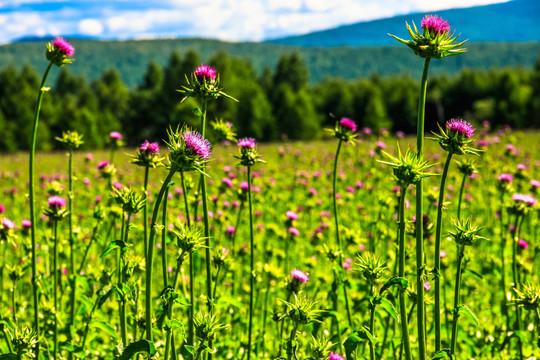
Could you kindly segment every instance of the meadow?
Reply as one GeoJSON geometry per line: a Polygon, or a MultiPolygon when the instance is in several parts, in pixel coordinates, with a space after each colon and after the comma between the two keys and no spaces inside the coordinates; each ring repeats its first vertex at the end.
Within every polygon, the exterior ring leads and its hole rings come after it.
{"type": "Polygon", "coordinates": [[[356,359],[537,359],[540,347],[539,215],[538,208],[540,133],[513,130],[508,126],[492,129],[489,120],[474,125],[460,118],[449,119],[430,135],[424,131],[424,124],[432,128],[433,120],[425,117],[426,92],[430,60],[466,52],[443,19],[428,15],[421,22],[421,31],[409,29],[412,40],[397,39],[425,60],[419,95],[416,138],[382,129],[361,128],[351,118],[336,119],[323,141],[262,143],[251,137],[236,138],[234,126],[221,118],[210,102],[238,101],[221,88],[216,68],[202,64],[189,73],[178,94],[179,102],[201,126],[168,127],[166,139],[147,139],[136,148],[126,148],[124,135],[114,130],[104,138],[109,151],[83,152],[84,135],[66,128],[54,137],[68,152],[35,154],[39,116],[49,70],[72,63],[73,47],[61,37],[46,45],[49,64],[39,87],[30,152],[1,157],[0,247],[0,360],[39,359],[130,359],[134,358],[203,359],[351,360],[356,359]]]}

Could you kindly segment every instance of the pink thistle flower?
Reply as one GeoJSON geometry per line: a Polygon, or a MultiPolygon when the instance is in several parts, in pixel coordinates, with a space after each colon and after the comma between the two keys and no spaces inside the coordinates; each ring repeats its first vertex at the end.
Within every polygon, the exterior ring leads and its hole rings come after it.
{"type": "Polygon", "coordinates": [[[94,159],[94,158],[93,154],[89,153],[88,152],[85,156],[85,160],[88,162],[93,161],[94,159]]]}
{"type": "Polygon", "coordinates": [[[352,120],[348,118],[342,118],[339,123],[340,127],[341,127],[350,131],[354,133],[357,129],[357,127],[356,123],[352,120]]]}
{"type": "Polygon", "coordinates": [[[429,292],[431,290],[431,286],[428,281],[424,281],[424,287],[425,291],[429,292]]]}
{"type": "Polygon", "coordinates": [[[147,140],[145,140],[143,144],[142,143],[139,149],[141,153],[145,153],[146,155],[151,156],[155,154],[159,154],[159,144],[156,142],[151,143],[147,140]]]}
{"type": "Polygon", "coordinates": [[[300,234],[299,230],[298,229],[294,227],[290,227],[288,230],[291,235],[295,236],[299,236],[300,234]]]}
{"type": "Polygon", "coordinates": [[[378,141],[377,143],[376,141],[376,146],[377,150],[384,150],[386,148],[386,144],[384,142],[378,141]]]}
{"type": "Polygon", "coordinates": [[[503,173],[498,176],[498,180],[499,182],[512,183],[513,181],[513,176],[511,174],[503,173]]]}
{"type": "Polygon", "coordinates": [[[309,278],[307,274],[300,270],[296,269],[295,269],[291,271],[291,275],[292,279],[304,284],[308,282],[309,278]]]}
{"type": "Polygon", "coordinates": [[[540,188],[540,181],[536,180],[530,180],[530,184],[533,189],[534,190],[538,190],[536,189],[540,188]]]}
{"type": "Polygon", "coordinates": [[[522,164],[517,164],[516,168],[518,169],[516,170],[524,171],[528,170],[527,169],[526,165],[522,164]]]}
{"type": "Polygon", "coordinates": [[[97,166],[97,168],[98,170],[102,170],[109,165],[110,165],[109,161],[105,160],[106,161],[101,161],[97,166]]]}
{"type": "Polygon", "coordinates": [[[51,208],[56,208],[54,209],[63,208],[66,206],[66,202],[64,198],[59,196],[50,196],[48,200],[48,206],[51,208]]]}
{"type": "Polygon", "coordinates": [[[3,218],[2,220],[2,224],[4,228],[9,229],[13,229],[15,226],[15,224],[10,220],[6,218],[3,218]]]}
{"type": "Polygon", "coordinates": [[[22,220],[21,224],[24,229],[29,229],[31,226],[31,221],[29,220],[22,220]]]}
{"type": "Polygon", "coordinates": [[[298,220],[298,214],[296,212],[292,211],[291,212],[290,210],[286,212],[286,215],[288,219],[293,220],[298,220]]]}
{"type": "Polygon", "coordinates": [[[518,242],[518,245],[520,249],[525,250],[529,247],[529,246],[526,240],[522,239],[521,238],[518,242]]]}
{"type": "Polygon", "coordinates": [[[235,233],[236,231],[235,227],[230,225],[229,224],[226,228],[226,233],[229,235],[231,235],[235,233]]]}
{"type": "Polygon", "coordinates": [[[232,180],[226,177],[222,179],[222,184],[227,187],[231,188],[233,187],[233,183],[232,180]]]}
{"type": "Polygon", "coordinates": [[[187,132],[182,135],[182,139],[186,146],[186,148],[191,150],[194,154],[199,156],[203,160],[208,160],[211,155],[211,146],[210,142],[197,132],[187,132]]]}
{"type": "Polygon", "coordinates": [[[478,146],[483,147],[488,147],[488,142],[485,140],[482,139],[478,141],[478,146]]]}
{"type": "Polygon", "coordinates": [[[109,134],[110,139],[117,140],[122,140],[123,138],[122,134],[118,132],[114,131],[109,134]]]}
{"type": "Polygon", "coordinates": [[[4,206],[0,204],[0,214],[5,212],[5,207],[4,206]]]}
{"type": "Polygon", "coordinates": [[[473,126],[467,122],[463,120],[459,119],[452,119],[446,123],[446,126],[447,130],[455,134],[457,134],[463,136],[467,138],[471,138],[474,134],[475,130],[473,126]]]}
{"type": "Polygon", "coordinates": [[[328,360],[345,360],[342,356],[337,353],[333,352],[330,352],[328,360]]]}
{"type": "Polygon", "coordinates": [[[427,30],[429,32],[433,35],[440,35],[450,30],[450,26],[447,21],[437,16],[430,15],[426,15],[421,22],[421,27],[424,31],[425,36],[427,30]]]}
{"type": "Polygon", "coordinates": [[[201,82],[205,80],[211,83],[213,83],[216,77],[217,76],[216,71],[214,68],[207,65],[202,64],[196,68],[194,72],[195,77],[196,76],[197,80],[201,82]]]}
{"type": "Polygon", "coordinates": [[[64,39],[60,37],[56,38],[52,41],[53,48],[61,53],[66,56],[69,57],[74,55],[75,51],[74,47],[68,42],[64,39]]]}
{"type": "Polygon", "coordinates": [[[441,251],[440,252],[440,258],[446,258],[447,256],[447,252],[443,250],[441,251]]]}
{"type": "Polygon", "coordinates": [[[529,195],[521,194],[517,193],[512,196],[512,201],[517,202],[522,202],[526,204],[527,206],[532,207],[536,205],[537,203],[537,201],[533,196],[529,195]]]}
{"type": "Polygon", "coordinates": [[[252,138],[246,138],[248,137],[238,140],[237,146],[238,144],[238,147],[246,149],[254,149],[256,144],[256,140],[252,138]]]}

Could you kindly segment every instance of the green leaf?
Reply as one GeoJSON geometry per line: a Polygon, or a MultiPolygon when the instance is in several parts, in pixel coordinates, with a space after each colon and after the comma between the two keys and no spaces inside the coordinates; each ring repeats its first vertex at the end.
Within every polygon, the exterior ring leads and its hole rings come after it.
{"type": "Polygon", "coordinates": [[[191,358],[196,352],[194,347],[186,344],[184,343],[181,348],[180,351],[183,357],[187,359],[191,358]]]}
{"type": "Polygon", "coordinates": [[[444,348],[435,353],[435,354],[432,358],[432,360],[438,359],[442,359],[446,358],[453,359],[452,355],[451,354],[451,350],[448,348],[444,348]]]}
{"type": "Polygon", "coordinates": [[[185,330],[183,325],[180,321],[173,319],[172,320],[168,320],[166,323],[166,327],[172,329],[179,329],[182,336],[183,338],[185,335],[185,330]]]}
{"type": "Polygon", "coordinates": [[[382,294],[391,287],[395,285],[401,286],[400,287],[400,291],[404,291],[407,289],[408,285],[408,281],[406,278],[398,277],[394,277],[390,279],[381,287],[380,294],[382,294]]]}
{"type": "Polygon", "coordinates": [[[352,354],[360,343],[367,342],[365,341],[375,344],[377,341],[366,327],[363,327],[362,329],[354,332],[347,338],[343,345],[345,349],[347,359],[352,359],[352,354]]]}
{"type": "Polygon", "coordinates": [[[101,257],[102,258],[106,256],[114,250],[118,248],[122,249],[123,251],[126,247],[126,245],[124,241],[120,240],[116,240],[112,242],[111,242],[102,254],[101,257]]]}
{"type": "Polygon", "coordinates": [[[118,335],[117,335],[115,330],[108,324],[102,321],[94,320],[90,322],[89,326],[92,328],[97,328],[101,330],[107,334],[108,335],[116,340],[118,340],[118,335]]]}
{"type": "Polygon", "coordinates": [[[200,109],[196,107],[196,108],[193,109],[193,114],[197,116],[201,117],[203,114],[201,110],[202,109],[200,109]]]}
{"type": "Polygon", "coordinates": [[[398,319],[398,315],[397,311],[392,303],[387,299],[383,297],[380,300],[380,304],[396,321],[400,321],[398,319]]]}
{"type": "Polygon", "coordinates": [[[149,354],[147,355],[152,356],[156,354],[156,350],[153,342],[146,340],[140,340],[129,344],[124,350],[119,360],[128,360],[137,354],[142,353],[149,354]]]}
{"type": "Polygon", "coordinates": [[[479,325],[479,321],[475,314],[465,305],[461,305],[459,306],[458,307],[458,311],[463,313],[478,326],[479,325]]]}
{"type": "Polygon", "coordinates": [[[98,303],[97,307],[100,308],[107,300],[112,294],[113,292],[113,288],[110,288],[105,294],[101,296],[98,302],[98,303]]]}

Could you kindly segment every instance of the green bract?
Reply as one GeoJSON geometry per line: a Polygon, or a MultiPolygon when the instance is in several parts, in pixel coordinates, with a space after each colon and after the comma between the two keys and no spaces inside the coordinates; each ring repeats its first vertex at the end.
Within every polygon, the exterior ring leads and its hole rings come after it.
{"type": "Polygon", "coordinates": [[[393,168],[394,176],[401,188],[405,188],[409,186],[418,183],[419,180],[423,178],[435,175],[434,173],[425,173],[424,171],[433,166],[432,164],[428,164],[428,161],[424,161],[419,158],[416,153],[409,149],[407,151],[405,156],[403,156],[398,145],[398,156],[395,157],[383,151],[381,152],[392,161],[391,162],[379,161],[384,164],[391,166],[393,168]]]}
{"type": "Polygon", "coordinates": [[[457,244],[470,246],[474,244],[478,240],[482,239],[487,240],[487,239],[477,234],[482,228],[480,228],[476,225],[473,224],[471,219],[466,219],[463,221],[458,221],[454,222],[455,231],[449,231],[449,235],[453,237],[457,244]]]}
{"type": "Polygon", "coordinates": [[[464,48],[460,48],[467,40],[457,43],[455,43],[460,35],[454,37],[455,31],[451,33],[446,32],[435,35],[428,31],[423,34],[419,32],[413,21],[414,32],[407,22],[406,26],[412,40],[405,40],[391,34],[388,34],[401,43],[406,45],[412,49],[415,54],[423,58],[431,58],[440,59],[447,56],[457,55],[468,51],[464,48]]]}

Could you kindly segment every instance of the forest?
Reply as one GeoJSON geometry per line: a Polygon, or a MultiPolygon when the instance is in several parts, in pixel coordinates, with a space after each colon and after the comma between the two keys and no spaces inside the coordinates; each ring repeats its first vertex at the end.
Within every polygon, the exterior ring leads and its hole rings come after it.
{"type": "MultiPolygon", "coordinates": [[[[361,128],[366,127],[374,131],[385,129],[394,132],[412,133],[415,129],[418,86],[418,79],[408,74],[382,75],[375,73],[368,77],[350,78],[345,74],[341,77],[326,77],[316,82],[311,81],[309,68],[298,52],[282,54],[274,69],[267,66],[258,72],[248,60],[233,56],[224,51],[217,51],[207,62],[218,70],[222,88],[239,102],[221,102],[210,104],[209,113],[219,113],[222,119],[232,123],[238,130],[238,137],[251,136],[264,141],[317,139],[323,135],[322,129],[332,125],[336,118],[347,117],[354,119],[361,128]]],[[[100,77],[90,81],[85,76],[72,73],[67,67],[60,69],[54,82],[45,85],[51,87],[50,96],[43,102],[37,149],[52,150],[56,148],[54,137],[61,134],[62,129],[70,128],[85,135],[85,148],[94,149],[104,148],[111,131],[121,131],[129,145],[139,144],[145,139],[156,141],[164,138],[167,127],[191,121],[194,104],[180,104],[181,94],[177,92],[186,82],[186,76],[201,63],[201,56],[195,49],[183,53],[172,51],[165,66],[153,61],[148,63],[139,85],[129,88],[116,68],[105,70],[100,77]]],[[[435,130],[437,126],[454,117],[462,118],[474,124],[489,120],[493,129],[504,126],[520,129],[532,128],[540,124],[540,56],[532,68],[508,67],[483,70],[466,68],[454,75],[438,74],[429,79],[426,109],[426,131],[435,130]]],[[[19,68],[9,64],[0,70],[0,125],[5,132],[0,139],[0,152],[12,152],[29,148],[35,102],[35,93],[40,81],[38,71],[29,64],[19,68]]]]}

